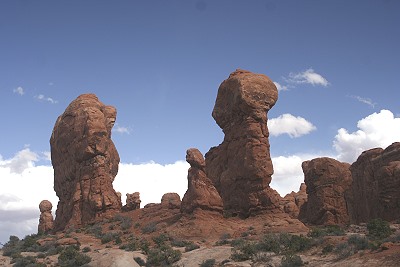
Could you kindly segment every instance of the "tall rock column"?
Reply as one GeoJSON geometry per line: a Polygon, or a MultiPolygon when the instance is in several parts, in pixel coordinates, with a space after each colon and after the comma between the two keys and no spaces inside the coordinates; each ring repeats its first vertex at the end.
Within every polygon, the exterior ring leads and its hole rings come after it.
{"type": "Polygon", "coordinates": [[[61,230],[68,226],[81,226],[99,219],[112,216],[116,212],[121,210],[121,199],[113,188],[112,184],[118,171],[119,155],[111,139],[111,131],[116,119],[116,111],[114,107],[104,105],[94,94],[83,94],[70,103],[63,114],[59,116],[55,124],[50,141],[51,149],[51,156],[54,172],[54,188],[59,199],[56,212],[55,225],[55,230],[61,230]]]}
{"type": "Polygon", "coordinates": [[[267,113],[274,105],[278,98],[278,91],[273,82],[265,75],[252,73],[244,70],[236,70],[220,85],[215,105],[212,114],[213,118],[222,129],[225,135],[223,141],[219,146],[211,148],[205,156],[206,166],[206,174],[211,180],[222,198],[225,211],[244,217],[263,209],[273,209],[279,207],[279,195],[269,187],[273,171],[273,167],[270,156],[269,134],[267,126],[267,113]]]}
{"type": "Polygon", "coordinates": [[[42,200],[39,205],[39,209],[41,213],[39,219],[38,229],[38,233],[41,234],[47,233],[52,230],[53,230],[54,224],[52,212],[52,204],[51,202],[47,200],[42,200]]]}

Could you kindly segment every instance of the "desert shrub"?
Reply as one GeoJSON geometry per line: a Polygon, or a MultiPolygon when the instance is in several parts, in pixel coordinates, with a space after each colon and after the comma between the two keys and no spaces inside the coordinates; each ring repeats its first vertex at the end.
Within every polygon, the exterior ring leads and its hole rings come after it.
{"type": "Polygon", "coordinates": [[[329,253],[333,251],[334,247],[332,244],[327,244],[329,245],[324,246],[322,250],[322,253],[325,254],[329,253]]]}
{"type": "Polygon", "coordinates": [[[173,250],[171,246],[165,245],[163,245],[163,246],[151,249],[149,249],[148,254],[146,266],[150,267],[159,266],[169,266],[173,263],[178,262],[181,258],[181,252],[177,250],[173,250]]]}
{"type": "Polygon", "coordinates": [[[16,259],[15,260],[13,266],[14,267],[46,267],[46,264],[42,263],[38,263],[36,262],[36,258],[32,256],[27,256],[25,257],[20,257],[16,259]]]}
{"type": "Polygon", "coordinates": [[[117,244],[117,241],[121,241],[120,244],[122,241],[120,238],[120,233],[114,232],[110,232],[105,234],[101,237],[101,243],[104,244],[108,243],[114,240],[117,244]]]}
{"type": "Polygon", "coordinates": [[[160,245],[166,244],[164,243],[170,240],[170,239],[168,235],[164,234],[161,234],[152,238],[153,242],[157,245],[155,246],[162,246],[160,245]]]}
{"type": "Polygon", "coordinates": [[[122,230],[127,230],[131,228],[132,226],[132,218],[126,216],[120,215],[122,214],[117,214],[114,218],[115,221],[121,221],[120,226],[122,230]]]}
{"type": "Polygon", "coordinates": [[[37,241],[39,238],[39,236],[35,234],[31,234],[33,235],[29,235],[25,236],[23,240],[20,241],[22,241],[22,245],[21,247],[22,251],[33,252],[38,252],[40,247],[37,243],[37,241]]]}
{"type": "Polygon", "coordinates": [[[355,252],[356,252],[359,250],[364,250],[368,248],[369,247],[369,243],[367,238],[359,235],[351,235],[348,239],[348,244],[352,246],[353,247],[355,252]]]}
{"type": "Polygon", "coordinates": [[[85,232],[89,234],[91,234],[98,238],[101,238],[103,234],[102,231],[102,226],[98,223],[95,224],[87,227],[85,232]]]}
{"type": "Polygon", "coordinates": [[[200,246],[192,242],[190,242],[186,244],[185,248],[185,252],[191,251],[196,249],[200,248],[200,246]]]}
{"type": "Polygon", "coordinates": [[[249,242],[245,242],[236,247],[233,247],[232,250],[231,259],[235,261],[245,261],[251,259],[251,258],[257,251],[256,244],[254,243],[249,242]]]}
{"type": "Polygon", "coordinates": [[[146,264],[146,263],[143,259],[139,257],[135,257],[134,259],[136,263],[140,266],[145,266],[146,264]]]}
{"type": "Polygon", "coordinates": [[[153,223],[150,223],[144,226],[141,230],[143,234],[147,234],[155,232],[157,229],[156,223],[152,222],[153,223]]]}
{"type": "Polygon", "coordinates": [[[368,237],[375,240],[380,240],[389,237],[392,233],[390,226],[388,222],[378,218],[379,219],[374,219],[368,222],[367,225],[368,233],[368,237]]]}
{"type": "Polygon", "coordinates": [[[290,254],[290,253],[284,255],[281,260],[281,267],[292,267],[303,266],[304,264],[300,256],[299,256],[295,254],[290,254]]]}
{"type": "Polygon", "coordinates": [[[316,227],[312,229],[308,235],[313,238],[316,238],[326,236],[341,236],[345,235],[345,230],[343,229],[338,225],[330,225],[328,226],[320,227],[316,227]]]}
{"type": "Polygon", "coordinates": [[[91,248],[89,247],[84,247],[82,250],[83,253],[86,253],[91,251],[91,248]]]}
{"type": "Polygon", "coordinates": [[[284,245],[286,245],[285,248],[288,252],[301,252],[306,250],[310,248],[311,246],[311,239],[306,237],[302,235],[290,235],[290,236],[288,240],[290,241],[284,245]]]}
{"type": "Polygon", "coordinates": [[[46,252],[46,255],[49,256],[55,255],[61,253],[61,252],[63,249],[63,247],[61,246],[54,246],[50,247],[46,252]]]}
{"type": "Polygon", "coordinates": [[[344,259],[354,254],[354,252],[351,246],[347,243],[340,243],[335,247],[334,251],[337,255],[339,260],[344,259]]]}
{"type": "Polygon", "coordinates": [[[81,266],[90,262],[91,258],[88,256],[79,252],[76,247],[72,246],[68,246],[61,252],[58,258],[58,262],[59,266],[64,267],[68,267],[81,266]]]}
{"type": "Polygon", "coordinates": [[[216,263],[216,260],[214,259],[208,259],[204,261],[200,264],[200,267],[214,267],[216,263]]]}
{"type": "Polygon", "coordinates": [[[171,246],[176,247],[184,247],[190,242],[182,240],[178,239],[172,239],[171,242],[171,246]]]}

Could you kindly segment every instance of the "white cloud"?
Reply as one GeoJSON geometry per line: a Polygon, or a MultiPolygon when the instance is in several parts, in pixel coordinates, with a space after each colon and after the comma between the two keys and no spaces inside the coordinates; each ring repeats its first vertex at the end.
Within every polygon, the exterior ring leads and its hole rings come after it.
{"type": "Polygon", "coordinates": [[[130,134],[131,132],[131,130],[129,128],[121,126],[116,123],[114,127],[113,126],[112,131],[117,133],[124,134],[130,134]]]}
{"type": "Polygon", "coordinates": [[[277,82],[273,82],[277,88],[278,91],[287,91],[288,89],[288,87],[284,85],[281,85],[281,84],[277,82]]]}
{"type": "Polygon", "coordinates": [[[22,96],[23,95],[25,94],[24,89],[22,87],[18,87],[14,89],[13,88],[13,92],[18,94],[22,96]]]}
{"type": "Polygon", "coordinates": [[[300,137],[300,136],[308,134],[312,131],[316,130],[316,127],[310,122],[300,116],[296,117],[290,114],[283,114],[277,118],[273,118],[268,120],[268,128],[271,136],[278,136],[284,134],[288,134],[292,138],[300,137]]]}
{"type": "Polygon", "coordinates": [[[290,73],[288,78],[287,81],[292,84],[305,84],[303,83],[314,85],[312,86],[319,85],[323,86],[325,87],[329,85],[329,83],[326,78],[325,78],[321,75],[317,73],[311,68],[303,72],[297,73],[290,73]]]}
{"type": "Polygon", "coordinates": [[[351,133],[346,129],[343,128],[339,129],[334,141],[334,147],[337,151],[339,160],[351,163],[355,161],[360,154],[364,151],[372,148],[379,147],[385,148],[395,141],[400,141],[400,117],[395,118],[392,112],[388,110],[382,110],[378,113],[374,113],[358,121],[357,125],[358,129],[357,131],[351,133]]]}
{"type": "Polygon", "coordinates": [[[46,101],[50,103],[54,104],[58,103],[58,101],[53,99],[54,98],[43,96],[45,95],[41,94],[34,97],[40,101],[46,101]]]}
{"type": "Polygon", "coordinates": [[[8,160],[2,161],[0,161],[0,167],[6,168],[10,168],[9,169],[11,173],[22,174],[26,169],[31,168],[35,166],[34,162],[38,161],[38,155],[30,150],[29,148],[25,148],[17,153],[13,158],[8,160]]]}
{"type": "Polygon", "coordinates": [[[177,161],[176,163],[163,165],[153,162],[139,164],[123,163],[119,164],[119,172],[113,184],[115,190],[121,192],[122,196],[122,201],[125,202],[126,198],[126,193],[140,192],[141,200],[141,207],[148,203],[160,203],[162,195],[169,192],[174,192],[179,194],[181,198],[182,198],[187,189],[187,175],[189,164],[184,161],[177,161]]]}
{"type": "Polygon", "coordinates": [[[373,108],[375,108],[376,103],[374,102],[369,98],[364,98],[360,96],[356,96],[352,95],[350,97],[357,100],[362,103],[366,104],[372,107],[373,108]]]}

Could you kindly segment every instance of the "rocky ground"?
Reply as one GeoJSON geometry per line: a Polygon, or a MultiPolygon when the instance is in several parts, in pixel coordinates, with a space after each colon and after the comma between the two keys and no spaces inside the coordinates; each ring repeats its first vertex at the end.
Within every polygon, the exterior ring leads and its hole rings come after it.
{"type": "Polygon", "coordinates": [[[63,232],[53,234],[28,236],[24,240],[14,241],[14,246],[12,240],[3,249],[3,254],[0,258],[0,266],[105,266],[175,266],[180,267],[203,266],[299,266],[303,265],[312,266],[400,266],[400,224],[391,224],[390,237],[377,239],[368,234],[367,225],[337,226],[310,228],[282,213],[272,214],[263,214],[245,219],[220,215],[216,212],[199,211],[191,215],[183,215],[178,208],[170,208],[157,204],[146,208],[118,214],[114,218],[78,229],[70,228],[63,232]],[[79,250],[71,250],[67,253],[67,246],[75,246],[79,250]],[[82,260],[85,255],[90,263],[82,260]],[[27,265],[33,261],[37,265],[27,265]]]}

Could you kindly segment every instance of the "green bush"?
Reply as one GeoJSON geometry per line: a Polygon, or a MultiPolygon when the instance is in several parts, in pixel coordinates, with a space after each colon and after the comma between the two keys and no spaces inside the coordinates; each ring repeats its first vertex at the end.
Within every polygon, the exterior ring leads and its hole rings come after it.
{"type": "Polygon", "coordinates": [[[127,230],[131,228],[132,226],[132,218],[126,216],[120,215],[122,214],[117,214],[114,218],[115,221],[121,221],[120,226],[122,230],[127,230]]]}
{"type": "Polygon", "coordinates": [[[46,264],[42,263],[38,263],[36,262],[36,258],[32,256],[28,256],[26,257],[22,257],[16,258],[14,262],[13,267],[46,267],[46,264]]]}
{"type": "Polygon", "coordinates": [[[139,257],[135,257],[134,259],[136,263],[140,266],[145,266],[146,264],[146,263],[143,259],[139,257]]]}
{"type": "Polygon", "coordinates": [[[150,249],[149,249],[146,266],[150,267],[161,266],[169,266],[174,263],[180,260],[181,258],[181,252],[177,250],[173,250],[171,246],[164,245],[161,247],[150,249]]]}
{"type": "Polygon", "coordinates": [[[84,247],[82,250],[83,253],[86,253],[91,251],[91,248],[89,247],[84,247]]]}
{"type": "Polygon", "coordinates": [[[300,256],[299,256],[295,254],[287,254],[283,256],[281,260],[281,267],[292,267],[303,266],[304,264],[300,256]]]}
{"type": "Polygon", "coordinates": [[[152,222],[153,223],[150,223],[143,227],[141,230],[143,234],[147,234],[155,232],[157,229],[156,223],[152,222]]]}
{"type": "Polygon", "coordinates": [[[110,232],[105,234],[101,237],[101,243],[104,244],[108,243],[114,240],[117,244],[117,241],[121,241],[122,242],[120,238],[120,233],[114,232],[110,232]]]}
{"type": "Polygon", "coordinates": [[[61,252],[58,258],[58,262],[59,266],[64,267],[70,267],[81,266],[90,262],[91,262],[91,258],[88,256],[79,252],[76,247],[72,246],[68,246],[61,252]]]}
{"type": "Polygon", "coordinates": [[[186,244],[185,248],[185,252],[187,252],[200,248],[200,246],[192,242],[188,242],[190,243],[186,244]]]}
{"type": "Polygon", "coordinates": [[[341,243],[336,246],[334,251],[338,256],[338,258],[339,260],[344,259],[354,254],[354,250],[353,250],[352,246],[351,246],[347,243],[341,243]]]}
{"type": "Polygon", "coordinates": [[[343,229],[338,225],[330,225],[328,226],[320,227],[316,227],[311,230],[308,235],[313,238],[321,237],[326,236],[341,236],[345,235],[345,230],[343,229]]]}
{"type": "Polygon", "coordinates": [[[369,243],[367,238],[359,235],[351,235],[348,239],[348,244],[352,246],[353,247],[355,252],[356,252],[359,250],[364,250],[368,248],[369,247],[369,243]]]}
{"type": "Polygon", "coordinates": [[[208,259],[204,261],[200,264],[200,267],[214,267],[216,263],[216,260],[214,259],[208,259]]]}
{"type": "Polygon", "coordinates": [[[390,226],[388,222],[378,218],[379,219],[374,219],[368,222],[367,226],[368,232],[368,237],[375,240],[380,240],[389,237],[392,233],[390,226]]]}

